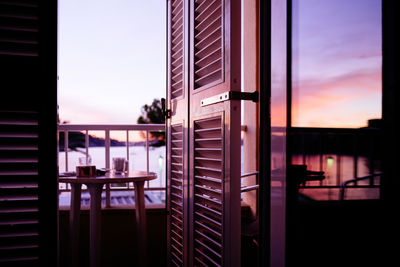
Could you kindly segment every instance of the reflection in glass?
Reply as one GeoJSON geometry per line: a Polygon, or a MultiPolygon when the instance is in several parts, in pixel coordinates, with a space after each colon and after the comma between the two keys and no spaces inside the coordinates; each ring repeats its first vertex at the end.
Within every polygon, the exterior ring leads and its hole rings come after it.
{"type": "Polygon", "coordinates": [[[271,149],[270,153],[271,157],[271,184],[270,223],[270,266],[284,266],[285,262],[286,246],[285,242],[286,236],[286,129],[287,89],[286,85],[287,73],[286,71],[287,67],[286,63],[287,57],[286,34],[286,23],[287,19],[286,14],[286,1],[274,0],[271,3],[271,97],[270,101],[271,135],[271,149]]]}
{"type": "MultiPolygon", "coordinates": [[[[380,172],[379,138],[380,130],[382,87],[381,73],[382,69],[382,49],[381,0],[292,0],[292,90],[290,142],[292,151],[292,165],[307,165],[307,170],[324,172],[324,179],[316,181],[307,177],[308,181],[300,184],[302,194],[316,200],[334,200],[340,198],[340,187],[345,181],[380,172]]],[[[373,177],[367,181],[371,187],[363,190],[349,190],[348,198],[359,199],[376,199],[380,197],[378,189],[381,177],[373,177]]]]}
{"type": "Polygon", "coordinates": [[[378,223],[378,208],[380,196],[381,145],[382,53],[381,0],[292,0],[292,10],[291,69],[292,73],[291,104],[291,119],[287,135],[288,159],[286,187],[287,191],[286,214],[288,258],[289,266],[366,266],[369,260],[358,255],[376,255],[376,244],[373,229],[378,223]],[[347,255],[344,262],[342,257],[337,255],[347,255]]]}
{"type": "Polygon", "coordinates": [[[381,71],[382,60],[381,47],[381,0],[293,0],[293,28],[292,35],[293,57],[292,66],[293,70],[292,83],[293,88],[292,117],[292,126],[309,127],[359,127],[366,126],[369,119],[381,118],[381,102],[382,94],[381,71]]]}

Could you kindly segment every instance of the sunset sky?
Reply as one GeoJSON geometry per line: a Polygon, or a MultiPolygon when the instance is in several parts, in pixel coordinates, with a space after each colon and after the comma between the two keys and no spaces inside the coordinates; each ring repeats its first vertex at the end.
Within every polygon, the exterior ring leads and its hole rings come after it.
{"type": "Polygon", "coordinates": [[[381,66],[382,62],[381,53],[381,0],[295,0],[293,8],[294,12],[293,21],[293,108],[292,112],[293,118],[292,125],[308,127],[358,127],[366,125],[368,119],[381,117],[381,66]]]}
{"type": "Polygon", "coordinates": [[[59,113],[61,120],[67,120],[72,123],[95,124],[135,124],[140,112],[141,107],[145,104],[150,104],[154,98],[165,97],[166,58],[165,51],[166,33],[165,1],[161,0],[132,1],[122,0],[109,1],[105,0],[59,0],[59,26],[58,30],[59,38],[58,71],[59,75],[58,92],[59,113]]]}
{"type": "MultiPolygon", "coordinates": [[[[103,0],[59,0],[59,70],[58,99],[60,119],[76,123],[91,124],[95,123],[108,124],[134,124],[140,114],[140,107],[156,98],[165,97],[166,79],[165,0],[132,1],[120,0],[109,1],[103,0]]],[[[356,127],[365,126],[369,118],[381,118],[381,0],[294,0],[293,35],[293,125],[309,127],[356,127]]]]}

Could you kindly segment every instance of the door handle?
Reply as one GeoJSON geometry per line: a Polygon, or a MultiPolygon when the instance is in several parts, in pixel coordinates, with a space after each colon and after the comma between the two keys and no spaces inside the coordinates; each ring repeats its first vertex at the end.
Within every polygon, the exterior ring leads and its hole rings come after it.
{"type": "Polygon", "coordinates": [[[259,100],[259,91],[249,92],[228,91],[221,94],[206,98],[201,100],[201,107],[229,100],[249,100],[253,102],[258,102],[259,100]]]}

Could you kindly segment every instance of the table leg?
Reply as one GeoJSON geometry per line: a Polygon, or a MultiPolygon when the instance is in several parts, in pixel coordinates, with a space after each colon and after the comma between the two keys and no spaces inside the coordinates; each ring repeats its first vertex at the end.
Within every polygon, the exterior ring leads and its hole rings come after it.
{"type": "Polygon", "coordinates": [[[146,228],[146,218],[145,209],[144,186],[144,182],[135,182],[135,202],[136,220],[137,228],[138,248],[139,260],[140,266],[146,266],[147,255],[146,228]]]}
{"type": "Polygon", "coordinates": [[[87,184],[88,189],[90,194],[90,267],[96,267],[100,266],[101,234],[101,195],[103,184],[87,184]]]}
{"type": "Polygon", "coordinates": [[[79,247],[79,243],[80,221],[80,217],[81,195],[81,184],[71,183],[71,193],[69,218],[70,236],[70,250],[71,256],[70,261],[72,267],[78,266],[79,258],[79,253],[78,255],[79,247]]]}

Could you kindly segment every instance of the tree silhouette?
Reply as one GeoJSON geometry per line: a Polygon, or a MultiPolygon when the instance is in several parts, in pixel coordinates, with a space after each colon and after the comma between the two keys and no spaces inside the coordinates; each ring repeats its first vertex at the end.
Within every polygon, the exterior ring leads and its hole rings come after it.
{"type": "MultiPolygon", "coordinates": [[[[161,102],[159,99],[154,99],[151,105],[149,105],[145,104],[141,109],[141,116],[137,119],[137,123],[140,124],[164,124],[165,122],[165,117],[162,109],[161,102]]],[[[163,132],[150,132],[150,135],[151,139],[157,139],[163,141],[165,141],[165,133],[163,132]]],[[[144,133],[142,133],[142,136],[144,136],[144,133]]]]}

